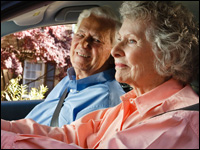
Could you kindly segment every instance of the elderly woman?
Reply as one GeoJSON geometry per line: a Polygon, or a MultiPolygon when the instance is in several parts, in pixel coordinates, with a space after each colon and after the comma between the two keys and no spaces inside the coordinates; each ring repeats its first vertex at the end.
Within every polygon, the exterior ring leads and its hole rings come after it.
{"type": "Polygon", "coordinates": [[[116,79],[121,82],[125,82],[131,85],[134,89],[121,97],[122,103],[115,107],[96,111],[89,114],[72,123],[71,125],[65,125],[61,128],[53,128],[46,126],[42,126],[33,121],[28,119],[10,122],[2,120],[1,124],[2,134],[1,142],[2,148],[41,148],[77,148],[79,146],[83,148],[119,148],[142,149],[146,148],[157,149],[178,149],[184,148],[199,149],[199,112],[195,111],[175,110],[177,109],[195,104],[199,102],[199,97],[192,89],[189,84],[192,78],[197,71],[195,66],[198,58],[198,29],[192,20],[192,14],[183,7],[170,2],[159,2],[151,1],[145,2],[131,1],[129,2],[124,2],[120,10],[123,19],[123,23],[117,38],[118,44],[112,49],[112,54],[115,59],[116,71],[116,79]]]}

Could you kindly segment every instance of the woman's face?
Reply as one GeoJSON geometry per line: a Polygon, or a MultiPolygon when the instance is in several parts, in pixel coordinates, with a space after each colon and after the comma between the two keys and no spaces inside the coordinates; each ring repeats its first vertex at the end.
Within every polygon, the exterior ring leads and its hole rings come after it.
{"type": "Polygon", "coordinates": [[[148,24],[143,24],[142,22],[135,20],[135,21],[127,19],[124,21],[117,37],[118,42],[112,50],[111,53],[115,60],[115,64],[116,74],[115,76],[117,81],[124,83],[126,83],[134,87],[141,87],[149,83],[149,80],[151,80],[158,76],[154,68],[154,61],[155,57],[152,51],[152,47],[150,42],[148,42],[145,35],[145,31],[148,24]]]}

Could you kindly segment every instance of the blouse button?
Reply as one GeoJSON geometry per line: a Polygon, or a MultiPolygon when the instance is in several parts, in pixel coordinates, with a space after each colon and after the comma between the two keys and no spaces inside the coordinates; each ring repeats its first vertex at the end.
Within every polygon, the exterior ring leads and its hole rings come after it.
{"type": "Polygon", "coordinates": [[[130,98],[129,101],[130,103],[134,103],[134,99],[132,98],[130,98]]]}

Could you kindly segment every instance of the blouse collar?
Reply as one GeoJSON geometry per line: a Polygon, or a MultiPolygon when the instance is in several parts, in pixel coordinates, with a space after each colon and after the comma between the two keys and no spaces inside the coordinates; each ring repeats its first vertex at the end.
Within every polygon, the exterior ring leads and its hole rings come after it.
{"type": "Polygon", "coordinates": [[[173,79],[169,79],[169,80],[158,86],[150,91],[147,92],[139,96],[137,96],[134,90],[134,89],[131,91],[121,96],[121,100],[124,101],[129,101],[130,103],[134,103],[135,106],[136,104],[137,109],[141,115],[143,115],[152,108],[164,102],[168,98],[174,94],[182,89],[183,87],[179,82],[173,79]]]}

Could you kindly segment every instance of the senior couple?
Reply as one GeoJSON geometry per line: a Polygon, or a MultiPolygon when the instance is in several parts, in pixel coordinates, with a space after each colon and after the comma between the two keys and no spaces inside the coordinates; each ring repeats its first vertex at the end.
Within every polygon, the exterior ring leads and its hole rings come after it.
{"type": "MultiPolygon", "coordinates": [[[[59,118],[59,124],[63,127],[50,127],[50,119],[43,118],[52,118],[53,110],[49,110],[51,116],[41,116],[41,121],[38,115],[44,115],[41,111],[34,116],[31,112],[25,119],[14,121],[9,121],[1,120],[1,148],[20,149],[42,148],[51,149],[95,148],[103,148],[116,149],[120,148],[135,149],[143,149],[147,148],[158,149],[199,149],[199,112],[194,110],[175,110],[199,103],[199,97],[193,90],[189,84],[198,72],[199,47],[198,26],[195,22],[192,14],[184,7],[174,2],[144,1],[129,1],[123,3],[119,10],[122,17],[122,25],[118,31],[118,21],[109,12],[111,11],[104,8],[94,8],[88,11],[87,15],[80,15],[81,21],[78,22],[78,29],[73,38],[71,49],[71,61],[73,65],[72,69],[68,70],[68,76],[61,81],[54,89],[54,94],[50,94],[45,101],[50,100],[52,96],[58,104],[58,97],[64,92],[63,88],[72,85],[69,89],[75,89],[75,91],[69,91],[66,101],[71,98],[71,102],[64,102],[59,118]],[[126,83],[134,88],[129,92],[124,94],[118,83],[119,82],[126,83]],[[115,63],[115,76],[117,83],[112,76],[113,72],[112,65],[113,61],[110,53],[114,57],[115,63]],[[75,96],[80,94],[83,90],[88,91],[81,96],[75,96]],[[75,109],[70,112],[63,112],[72,107],[75,109]],[[66,117],[72,118],[69,120],[70,124],[66,123],[66,117]],[[76,99],[80,101],[79,105],[75,104],[76,99]],[[68,117],[63,115],[67,113],[71,113],[68,117]],[[96,13],[101,10],[105,13],[96,13]],[[89,108],[89,104],[94,105],[89,108]],[[71,105],[66,109],[66,105],[71,105]]],[[[48,111],[48,106],[44,109],[44,105],[31,111],[40,110],[48,111]]]]}

